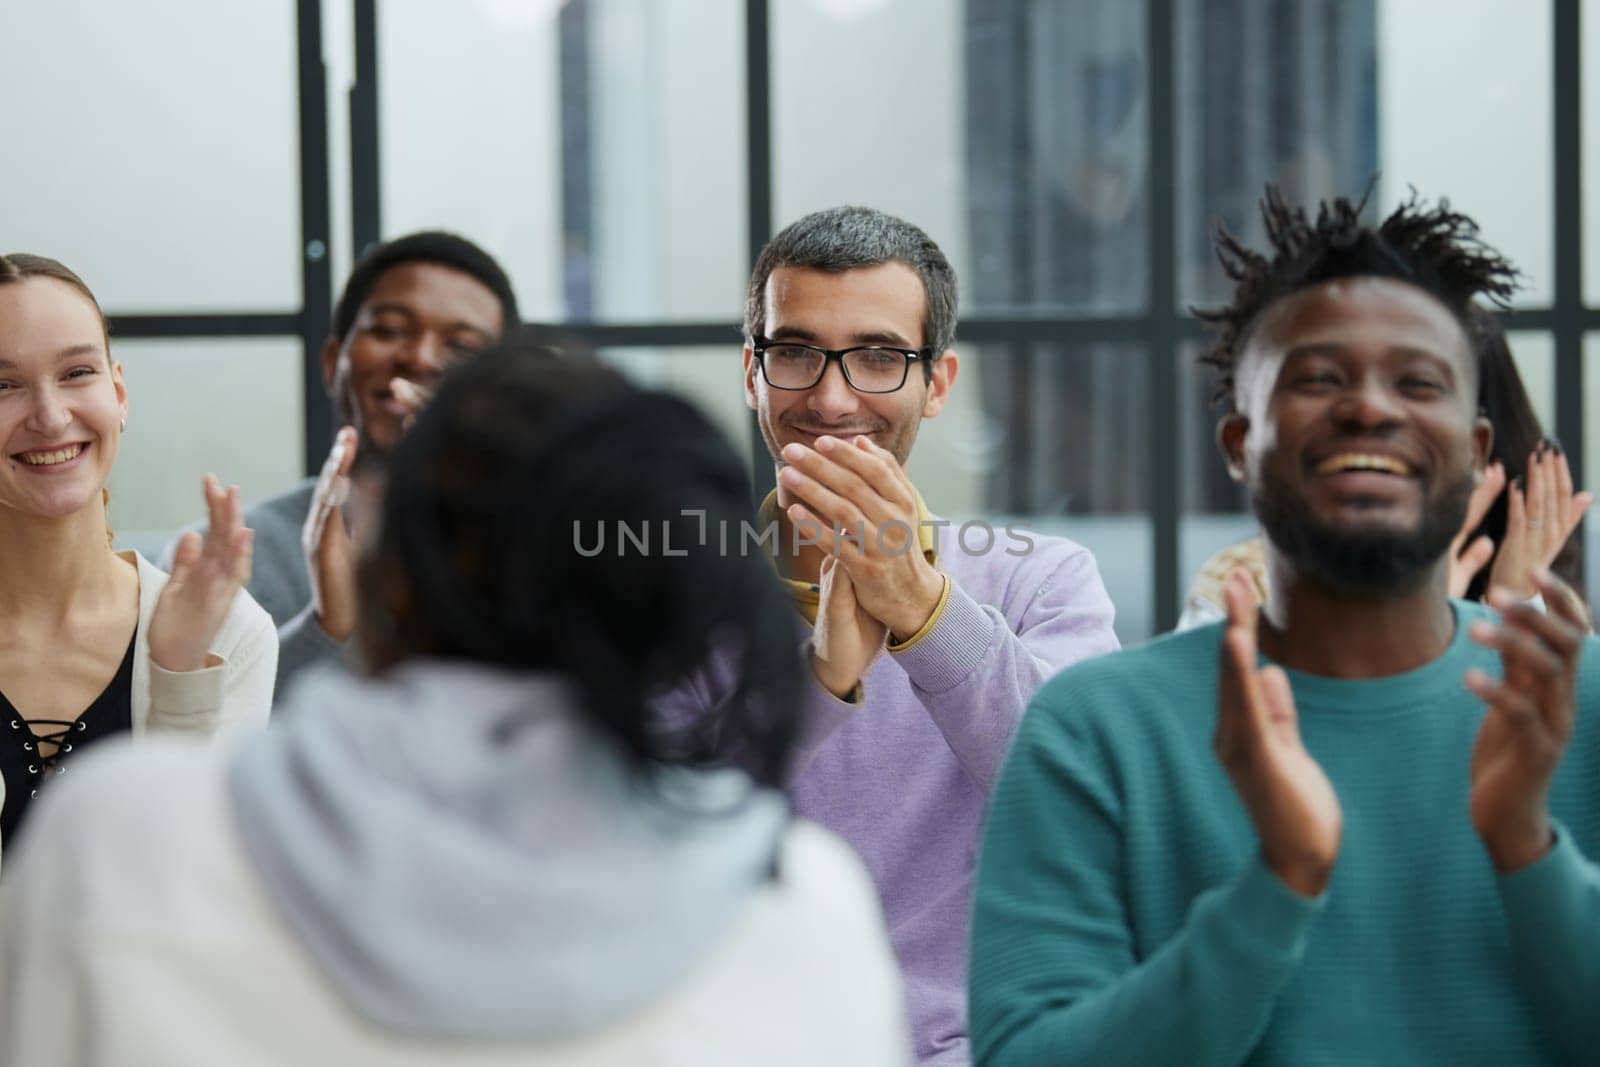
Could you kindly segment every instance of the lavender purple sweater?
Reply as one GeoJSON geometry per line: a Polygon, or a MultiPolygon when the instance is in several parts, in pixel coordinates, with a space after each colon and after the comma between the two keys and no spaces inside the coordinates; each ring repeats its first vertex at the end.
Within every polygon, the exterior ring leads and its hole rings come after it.
{"type": "MultiPolygon", "coordinates": [[[[907,649],[879,657],[863,680],[864,702],[855,706],[836,699],[816,684],[806,703],[807,724],[791,790],[797,812],[845,837],[865,862],[880,893],[893,946],[901,964],[919,1064],[944,1066],[969,1064],[966,1012],[967,944],[975,861],[988,795],[1028,701],[1045,680],[1070,664],[1116,650],[1112,606],[1090,552],[1070,541],[1029,532],[1034,548],[1021,557],[1017,542],[1002,537],[982,556],[964,553],[953,527],[941,527],[935,536],[939,567],[952,579],[949,597],[934,627],[907,649]]],[[[693,703],[710,708],[718,696],[697,685],[693,703]]]]}

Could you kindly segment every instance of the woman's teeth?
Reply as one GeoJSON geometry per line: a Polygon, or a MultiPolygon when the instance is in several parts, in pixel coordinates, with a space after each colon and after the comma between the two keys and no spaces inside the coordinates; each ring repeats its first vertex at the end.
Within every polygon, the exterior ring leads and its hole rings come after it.
{"type": "Polygon", "coordinates": [[[50,451],[27,452],[19,454],[22,461],[30,465],[39,466],[55,465],[75,459],[82,451],[84,447],[81,443],[64,448],[50,451]]]}

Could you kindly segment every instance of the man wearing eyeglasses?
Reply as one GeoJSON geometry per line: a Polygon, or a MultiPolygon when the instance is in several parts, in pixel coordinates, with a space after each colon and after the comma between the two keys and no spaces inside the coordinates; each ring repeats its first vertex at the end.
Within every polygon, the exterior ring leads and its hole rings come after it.
{"type": "Polygon", "coordinates": [[[849,839],[875,877],[904,978],[920,1064],[968,1064],[964,981],[974,857],[989,789],[1029,697],[1045,679],[1073,662],[1114,650],[1113,609],[1090,553],[1069,541],[1030,533],[1025,539],[967,536],[929,513],[905,469],[921,421],[941,412],[957,379],[955,275],[939,247],[914,225],[874,210],[848,206],[808,215],[778,234],[760,255],[748,290],[743,358],[745,391],[778,470],[776,489],[763,506],[759,525],[778,524],[777,568],[812,630],[809,651],[816,676],[791,789],[797,811],[849,839]]]}

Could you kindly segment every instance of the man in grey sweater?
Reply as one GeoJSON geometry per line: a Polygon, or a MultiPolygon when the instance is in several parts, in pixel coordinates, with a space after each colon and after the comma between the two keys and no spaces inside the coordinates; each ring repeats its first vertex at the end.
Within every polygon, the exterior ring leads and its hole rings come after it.
{"type": "MultiPolygon", "coordinates": [[[[485,350],[520,323],[516,300],[505,271],[482,249],[455,234],[420,231],[369,248],[355,266],[335,307],[334,329],[320,353],[323,376],[340,430],[321,474],[248,509],[245,524],[255,531],[253,572],[248,591],[274,618],[280,641],[276,692],[283,694],[289,681],[309,664],[339,658],[356,621],[355,555],[349,527],[340,507],[348,490],[348,477],[357,458],[380,458],[392,448],[449,365],[485,350]]],[[[162,567],[169,569],[176,540],[163,552],[162,567]]]]}

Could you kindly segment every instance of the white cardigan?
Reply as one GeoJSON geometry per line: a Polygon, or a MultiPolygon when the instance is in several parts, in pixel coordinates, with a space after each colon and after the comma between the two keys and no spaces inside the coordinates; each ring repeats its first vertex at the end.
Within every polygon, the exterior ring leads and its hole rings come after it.
{"type": "Polygon", "coordinates": [[[0,1062],[73,1067],[163,1067],[172,1063],[247,1067],[316,1063],[353,1067],[813,1067],[905,1067],[912,1059],[901,984],[873,887],[860,861],[832,833],[802,821],[791,824],[782,843],[781,876],[753,893],[727,931],[682,978],[633,1015],[588,1033],[550,1041],[421,1040],[384,1030],[356,1015],[285,920],[240,843],[227,781],[228,761],[213,753],[152,739],[114,742],[86,755],[84,768],[33,814],[41,833],[26,840],[12,877],[0,890],[0,1062]]]}
{"type": "MultiPolygon", "coordinates": [[[[148,646],[149,624],[161,592],[170,576],[133,550],[117,554],[137,567],[139,583],[139,611],[132,676],[131,713],[132,733],[169,732],[198,737],[214,737],[226,742],[265,727],[271,706],[278,651],[276,631],[269,615],[241,588],[209,649],[222,661],[221,665],[183,673],[168,672],[151,661],[148,646]]],[[[0,777],[0,806],[5,802],[5,781],[0,777]]]]}

